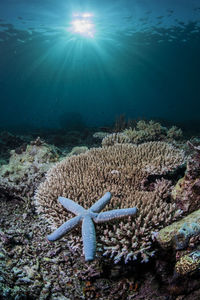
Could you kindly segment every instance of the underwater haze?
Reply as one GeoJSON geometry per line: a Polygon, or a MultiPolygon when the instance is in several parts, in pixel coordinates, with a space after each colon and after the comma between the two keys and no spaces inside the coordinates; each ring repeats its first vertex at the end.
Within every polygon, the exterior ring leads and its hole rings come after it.
{"type": "Polygon", "coordinates": [[[80,117],[87,126],[104,126],[112,123],[117,115],[124,114],[129,118],[161,119],[175,122],[200,122],[200,81],[199,77],[200,65],[200,1],[196,0],[90,0],[28,0],[0,0],[0,128],[61,128],[68,120],[75,121],[80,117]]]}

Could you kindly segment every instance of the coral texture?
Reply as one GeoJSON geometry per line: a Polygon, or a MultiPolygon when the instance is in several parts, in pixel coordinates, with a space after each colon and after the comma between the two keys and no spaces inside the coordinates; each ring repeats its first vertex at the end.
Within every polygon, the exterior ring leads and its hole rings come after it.
{"type": "MultiPolygon", "coordinates": [[[[139,252],[145,262],[151,253],[151,235],[152,231],[157,231],[173,221],[176,216],[176,209],[175,204],[172,204],[162,198],[163,190],[160,196],[154,191],[141,191],[141,182],[151,174],[162,175],[172,171],[179,167],[184,161],[184,153],[177,149],[167,143],[161,142],[149,142],[138,146],[129,144],[125,144],[102,148],[92,149],[84,154],[70,157],[53,166],[48,172],[45,180],[39,187],[35,197],[38,212],[49,221],[52,229],[56,228],[66,221],[70,219],[73,215],[62,208],[61,204],[57,200],[59,196],[66,197],[72,199],[82,206],[87,209],[95,203],[105,192],[111,191],[112,197],[107,209],[116,209],[127,208],[136,206],[139,212],[135,218],[129,217],[125,220],[117,221],[99,226],[97,223],[96,229],[98,238],[97,243],[97,250],[103,251],[104,255],[112,256],[116,263],[122,258],[126,261],[132,258],[136,258],[139,252]]],[[[68,243],[73,250],[81,248],[81,242],[79,229],[74,229],[73,235],[69,233],[68,238],[68,243]]]]}
{"type": "Polygon", "coordinates": [[[96,252],[96,234],[94,224],[93,222],[97,223],[101,223],[106,222],[112,220],[120,219],[124,217],[135,215],[137,211],[137,208],[131,208],[110,210],[105,212],[100,212],[109,202],[111,198],[111,194],[108,192],[87,210],[86,210],[81,206],[72,200],[63,197],[59,197],[59,202],[69,211],[76,214],[76,217],[69,220],[63,224],[51,234],[47,237],[49,241],[54,241],[60,238],[81,223],[82,223],[82,235],[85,260],[88,261],[94,260],[96,252]]]}
{"type": "Polygon", "coordinates": [[[103,138],[102,142],[102,146],[104,147],[107,146],[111,146],[115,144],[119,144],[130,143],[131,141],[129,137],[123,133],[114,133],[110,134],[103,138]]]}
{"type": "Polygon", "coordinates": [[[147,122],[143,120],[137,122],[136,126],[133,128],[126,129],[122,132],[108,135],[102,141],[102,146],[108,146],[113,145],[117,143],[135,143],[137,144],[150,141],[171,141],[179,139],[183,138],[182,137],[182,131],[175,126],[173,126],[169,129],[168,130],[165,126],[164,128],[160,123],[150,120],[152,121],[147,122]]]}
{"type": "Polygon", "coordinates": [[[1,193],[8,197],[16,197],[24,200],[32,197],[36,189],[42,178],[47,171],[54,163],[58,161],[58,154],[56,149],[44,143],[38,138],[19,152],[12,149],[9,164],[1,166],[0,171],[0,189],[1,193]]]}

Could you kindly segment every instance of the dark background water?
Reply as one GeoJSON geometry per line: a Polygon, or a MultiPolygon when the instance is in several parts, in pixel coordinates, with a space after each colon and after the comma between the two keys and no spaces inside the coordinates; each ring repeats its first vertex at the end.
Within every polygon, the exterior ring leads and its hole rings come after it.
{"type": "Polygon", "coordinates": [[[200,2],[196,1],[135,1],[108,1],[98,2],[86,1],[87,5],[79,7],[80,1],[69,1],[66,10],[66,18],[64,18],[64,2],[40,1],[30,1],[28,6],[25,1],[1,1],[0,11],[0,127],[7,128],[63,128],[70,122],[83,122],[89,126],[102,126],[112,123],[116,116],[123,113],[129,118],[164,119],[175,123],[179,122],[197,125],[200,120],[200,79],[199,75],[200,65],[200,2]],[[94,11],[94,23],[96,27],[96,36],[91,39],[67,32],[66,28],[70,20],[73,11],[94,11]]]}

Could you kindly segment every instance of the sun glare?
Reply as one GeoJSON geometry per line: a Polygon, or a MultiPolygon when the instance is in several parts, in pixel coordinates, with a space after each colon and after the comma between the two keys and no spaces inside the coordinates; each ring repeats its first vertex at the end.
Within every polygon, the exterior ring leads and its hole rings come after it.
{"type": "Polygon", "coordinates": [[[95,29],[94,24],[92,21],[92,19],[93,15],[89,13],[77,13],[73,14],[73,19],[71,23],[71,29],[70,31],[74,33],[80,34],[80,35],[85,37],[92,38],[94,37],[95,29]]]}

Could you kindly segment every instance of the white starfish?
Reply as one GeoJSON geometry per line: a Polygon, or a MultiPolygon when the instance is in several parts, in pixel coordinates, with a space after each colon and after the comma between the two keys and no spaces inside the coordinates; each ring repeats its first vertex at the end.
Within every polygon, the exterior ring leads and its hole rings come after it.
{"type": "Polygon", "coordinates": [[[83,246],[85,258],[86,261],[90,261],[94,259],[96,252],[96,236],[95,227],[93,221],[96,223],[100,223],[112,220],[134,215],[137,211],[137,207],[122,209],[117,209],[99,213],[103,208],[107,205],[111,198],[111,194],[112,193],[108,192],[87,210],[72,200],[62,197],[58,198],[59,202],[68,210],[77,215],[63,224],[51,234],[46,237],[50,241],[54,241],[61,238],[68,232],[74,228],[80,223],[82,222],[82,232],[83,246]]]}

